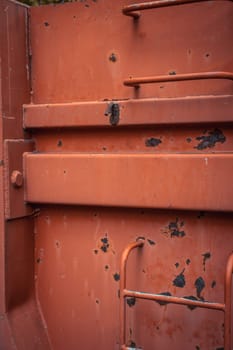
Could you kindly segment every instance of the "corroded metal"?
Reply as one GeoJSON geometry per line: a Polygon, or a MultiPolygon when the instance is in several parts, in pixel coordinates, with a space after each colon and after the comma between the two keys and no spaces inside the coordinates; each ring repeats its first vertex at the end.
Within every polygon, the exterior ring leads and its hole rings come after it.
{"type": "Polygon", "coordinates": [[[121,348],[122,350],[127,349],[126,342],[126,298],[128,297],[153,301],[157,301],[164,304],[173,303],[173,304],[184,305],[194,308],[198,307],[203,308],[222,311],[224,312],[224,349],[231,350],[231,299],[232,282],[233,266],[233,253],[229,256],[226,267],[224,290],[225,297],[224,304],[206,301],[190,300],[186,298],[182,298],[171,296],[141,292],[137,291],[130,290],[126,288],[126,281],[127,261],[132,250],[136,248],[143,247],[145,242],[141,239],[136,242],[130,243],[125,249],[122,254],[121,259],[121,271],[120,294],[120,330],[121,338],[120,336],[121,348]]]}

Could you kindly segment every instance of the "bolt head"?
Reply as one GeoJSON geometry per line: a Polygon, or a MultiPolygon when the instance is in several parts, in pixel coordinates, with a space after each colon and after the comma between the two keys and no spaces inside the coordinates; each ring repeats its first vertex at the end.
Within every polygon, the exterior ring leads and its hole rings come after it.
{"type": "Polygon", "coordinates": [[[20,171],[16,170],[14,170],[11,175],[11,182],[13,186],[18,188],[22,186],[23,184],[23,175],[20,171]]]}

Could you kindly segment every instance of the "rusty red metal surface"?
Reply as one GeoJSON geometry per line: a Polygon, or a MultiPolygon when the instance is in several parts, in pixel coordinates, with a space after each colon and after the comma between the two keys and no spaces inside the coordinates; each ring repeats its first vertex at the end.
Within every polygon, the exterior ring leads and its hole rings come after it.
{"type": "MultiPolygon", "coordinates": [[[[201,96],[195,97],[156,99],[133,99],[125,101],[117,101],[120,109],[118,126],[157,126],[166,124],[170,125],[185,124],[199,124],[231,122],[233,118],[232,112],[233,106],[233,100],[232,96],[201,96]]],[[[65,127],[63,128],[103,127],[112,126],[110,119],[105,115],[110,102],[99,102],[87,102],[59,104],[33,105],[25,105],[24,110],[24,128],[54,128],[65,127]]]]}
{"type": "Polygon", "coordinates": [[[143,349],[232,350],[232,303],[233,199],[232,186],[233,164],[233,105],[233,48],[231,44],[233,27],[233,1],[204,1],[170,0],[134,3],[130,0],[89,0],[49,6],[39,6],[29,9],[9,0],[0,2],[0,34],[1,38],[0,85],[1,142],[0,149],[0,216],[0,349],[39,350],[112,349],[143,349]]]}
{"type": "Polygon", "coordinates": [[[226,269],[224,290],[225,300],[225,304],[211,302],[207,301],[200,301],[190,298],[180,298],[172,296],[168,293],[154,294],[137,291],[133,291],[126,288],[126,266],[129,255],[132,250],[136,248],[143,247],[144,243],[144,239],[139,239],[137,242],[131,243],[129,245],[122,254],[121,261],[121,271],[120,294],[121,301],[120,308],[120,326],[121,336],[120,340],[121,344],[121,349],[129,349],[126,345],[126,299],[127,297],[133,299],[136,303],[136,298],[160,302],[160,304],[165,305],[170,303],[189,306],[187,307],[195,309],[194,308],[198,307],[215,310],[224,311],[224,349],[231,349],[231,328],[232,324],[231,317],[231,292],[233,268],[233,254],[230,255],[228,260],[226,269]]]}
{"type": "Polygon", "coordinates": [[[81,154],[26,154],[24,163],[26,183],[26,202],[47,203],[113,206],[142,207],[150,208],[206,210],[233,211],[233,190],[231,185],[233,168],[233,156],[229,154],[212,154],[192,155],[162,154],[158,155],[148,154],[113,154],[109,155],[81,154]],[[174,176],[174,171],[184,176],[174,176]]]}

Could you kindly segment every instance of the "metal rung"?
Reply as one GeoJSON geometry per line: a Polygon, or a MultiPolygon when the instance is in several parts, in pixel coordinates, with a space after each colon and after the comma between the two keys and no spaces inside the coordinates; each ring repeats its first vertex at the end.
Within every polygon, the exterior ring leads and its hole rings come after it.
{"type": "Polygon", "coordinates": [[[224,288],[224,304],[218,303],[207,302],[192,300],[184,298],[169,296],[158,294],[146,293],[137,291],[133,291],[126,289],[126,266],[128,258],[130,253],[133,249],[143,247],[145,241],[141,239],[137,241],[129,244],[123,252],[121,259],[121,268],[120,291],[120,336],[121,350],[125,350],[129,349],[126,344],[126,333],[125,329],[126,317],[126,307],[125,298],[130,297],[163,302],[196,307],[219,310],[224,312],[224,350],[231,350],[231,294],[233,266],[233,253],[229,256],[226,267],[225,279],[224,288]]]}
{"type": "Polygon", "coordinates": [[[198,72],[200,73],[196,73],[178,74],[174,73],[167,75],[144,77],[131,78],[124,80],[124,84],[125,86],[134,87],[140,87],[141,84],[163,83],[166,82],[187,81],[199,80],[212,79],[222,79],[233,80],[233,73],[231,72],[198,72]]]}
{"type": "MultiPolygon", "coordinates": [[[[123,7],[122,11],[124,15],[132,17],[137,20],[140,16],[140,12],[136,12],[139,11],[153,9],[158,8],[174,6],[179,5],[194,3],[197,3],[209,1],[210,0],[156,0],[158,1],[153,1],[149,2],[134,4],[123,7]]],[[[232,0],[214,0],[217,1],[228,1],[232,2],[232,0]]]]}

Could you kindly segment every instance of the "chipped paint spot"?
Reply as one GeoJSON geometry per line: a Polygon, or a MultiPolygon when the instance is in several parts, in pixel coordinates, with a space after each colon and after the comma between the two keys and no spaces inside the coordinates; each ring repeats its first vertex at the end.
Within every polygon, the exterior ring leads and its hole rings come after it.
{"type": "Polygon", "coordinates": [[[206,268],[206,260],[210,259],[211,257],[211,253],[209,252],[205,252],[207,253],[202,254],[203,258],[203,269],[205,272],[206,268]]]}
{"type": "Polygon", "coordinates": [[[174,237],[183,238],[186,234],[184,230],[182,230],[183,225],[184,227],[184,222],[179,220],[177,217],[175,221],[170,222],[168,226],[166,228],[166,233],[170,234],[171,239],[172,238],[174,237]]]}
{"type": "Polygon", "coordinates": [[[152,239],[147,239],[148,243],[151,245],[155,245],[156,244],[155,241],[151,240],[152,239]]]}
{"type": "Polygon", "coordinates": [[[163,142],[161,140],[157,138],[152,137],[150,138],[145,141],[146,148],[147,147],[155,147],[157,146],[161,143],[163,142]]]}
{"type": "Polygon", "coordinates": [[[115,281],[119,281],[120,279],[120,274],[119,273],[115,273],[113,276],[113,277],[115,281]]]}
{"type": "Polygon", "coordinates": [[[136,298],[134,297],[130,297],[132,298],[127,298],[126,301],[129,307],[133,307],[136,303],[136,298]]]}
{"type": "Polygon", "coordinates": [[[193,147],[199,150],[203,150],[208,148],[212,148],[216,146],[216,143],[224,143],[226,140],[226,138],[222,131],[219,129],[215,128],[213,131],[209,131],[208,134],[208,136],[204,135],[196,137],[196,140],[200,141],[200,142],[197,146],[193,147]]]}
{"type": "Polygon", "coordinates": [[[184,287],[186,283],[184,273],[184,269],[180,274],[176,276],[176,277],[173,281],[173,285],[177,287],[182,288],[184,287]]]}
{"type": "Polygon", "coordinates": [[[117,60],[117,58],[115,54],[113,53],[111,53],[110,57],[109,55],[109,60],[112,62],[116,62],[117,60]]]}
{"type": "Polygon", "coordinates": [[[203,300],[203,297],[201,295],[202,290],[205,288],[205,282],[204,280],[201,276],[197,278],[194,285],[195,285],[195,286],[197,293],[197,297],[203,300]]]}
{"type": "Polygon", "coordinates": [[[105,253],[107,252],[109,247],[109,243],[107,235],[105,237],[101,238],[102,245],[101,245],[100,249],[105,253]]]}
{"type": "Polygon", "coordinates": [[[214,279],[211,284],[211,288],[214,288],[216,285],[216,281],[214,279]]]}

